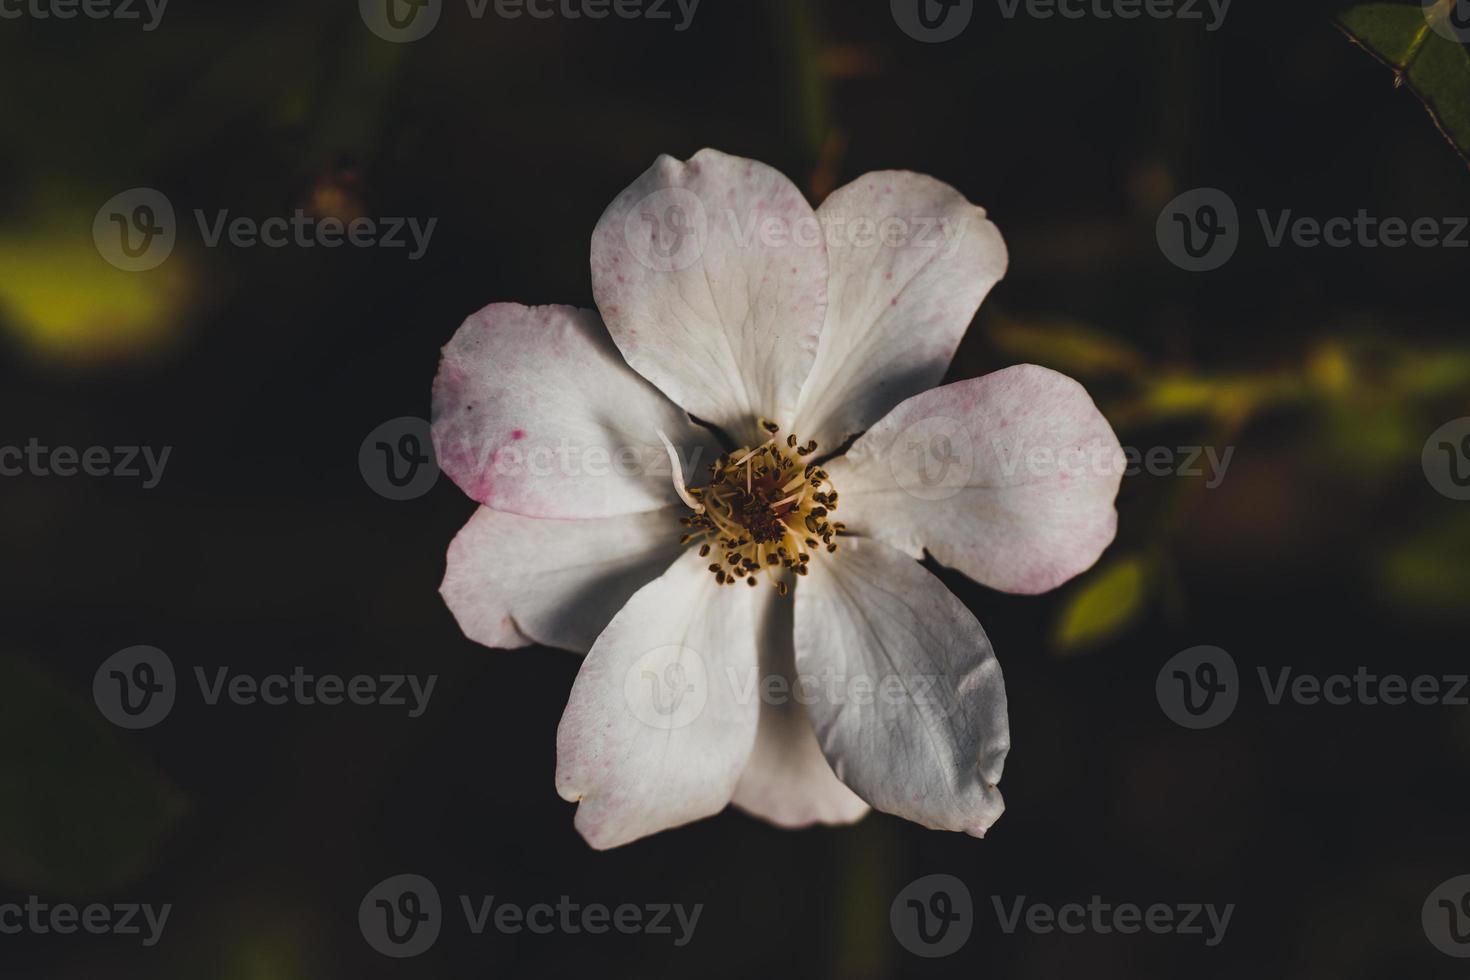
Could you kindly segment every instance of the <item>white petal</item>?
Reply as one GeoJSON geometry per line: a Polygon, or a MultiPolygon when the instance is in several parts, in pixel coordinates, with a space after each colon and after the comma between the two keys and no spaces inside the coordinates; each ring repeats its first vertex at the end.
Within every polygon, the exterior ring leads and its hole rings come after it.
{"type": "Polygon", "coordinates": [[[680,502],[674,492],[669,460],[657,433],[666,432],[683,454],[687,469],[696,469],[719,454],[710,434],[626,365],[595,313],[564,306],[530,307],[496,303],[469,317],[445,348],[434,386],[433,436],[440,465],[469,496],[495,509],[535,517],[566,518],[603,517],[656,509],[680,502]]]}
{"type": "Polygon", "coordinates": [[[538,643],[585,653],[615,614],[638,589],[664,572],[680,553],[681,509],[672,508],[606,518],[563,520],[529,518],[480,507],[451,543],[441,593],[467,638],[491,647],[512,648],[538,643]]]}
{"type": "Polygon", "coordinates": [[[983,299],[1006,271],[1008,260],[1005,242],[984,211],[947,184],[914,172],[872,172],[832,193],[817,211],[827,233],[830,271],[827,318],[813,369],[806,382],[794,430],[832,449],[871,426],[899,402],[939,383],[983,299]]]}
{"type": "Polygon", "coordinates": [[[1009,743],[1005,688],[998,663],[979,623],[963,604],[921,565],[879,542],[845,538],[838,551],[811,561],[812,570],[796,592],[796,662],[799,672],[817,677],[828,671],[836,678],[835,693],[815,700],[808,708],[821,745],[839,778],[875,808],[931,827],[982,836],[1004,809],[998,786],[1009,743]]]}
{"type": "Polygon", "coordinates": [[[798,189],[778,171],[758,162],[703,149],[686,163],[664,156],[611,203],[594,232],[591,253],[592,282],[597,304],[626,361],[697,418],[715,424],[746,445],[764,439],[755,422],[762,415],[784,424],[790,420],[815,355],[826,304],[828,254],[813,211],[798,189]]]}
{"type": "Polygon", "coordinates": [[[757,725],[758,700],[738,697],[734,682],[757,664],[754,590],[744,586],[719,586],[705,567],[709,560],[690,550],[659,578],[640,589],[604,630],[583,662],[558,731],[557,791],[566,800],[579,802],[575,825],[592,847],[609,848],[719,812],[729,802],[752,749],[757,725]]]}
{"type": "Polygon", "coordinates": [[[811,682],[820,683],[820,679],[798,680],[795,669],[793,637],[794,598],[777,596],[773,588],[762,585],[757,601],[762,605],[760,637],[760,672],[739,688],[761,698],[760,716],[755,748],[735,792],[733,803],[747,812],[784,827],[802,827],[817,823],[844,824],[856,821],[869,811],[867,804],[837,779],[818,745],[804,702],[811,697],[811,682]]]}
{"type": "Polygon", "coordinates": [[[1026,594],[1045,592],[1092,566],[1116,534],[1114,502],[1126,463],[1114,432],[1081,385],[1061,374],[1035,365],[1023,365],[925,392],[902,403],[827,467],[840,496],[839,517],[851,532],[880,539],[918,559],[927,550],[939,561],[995,589],[1026,594]]]}

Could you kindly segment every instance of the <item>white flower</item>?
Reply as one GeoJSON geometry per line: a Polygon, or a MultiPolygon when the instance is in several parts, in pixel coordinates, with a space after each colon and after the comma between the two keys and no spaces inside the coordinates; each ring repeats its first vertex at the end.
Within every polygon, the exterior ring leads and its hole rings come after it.
{"type": "Polygon", "coordinates": [[[988,586],[1012,593],[1043,593],[1091,566],[1114,536],[1122,454],[1112,430],[1076,381],[1029,364],[935,389],[982,299],[1006,271],[1007,251],[995,225],[951,187],[913,172],[874,172],[835,192],[815,212],[789,180],[766,165],[705,149],[686,163],[663,157],[610,205],[592,236],[592,285],[599,311],[494,304],[470,317],[445,349],[434,389],[434,438],[441,466],[481,507],[451,545],[442,593],[467,636],[493,648],[543,644],[587,652],[558,731],[557,791],[579,805],[575,825],[595,848],[611,847],[736,806],[783,826],[852,822],[872,807],[933,827],[982,835],[1004,809],[998,786],[1009,742],[1004,683],[990,645],[974,615],[916,560],[928,555],[988,586]]]}

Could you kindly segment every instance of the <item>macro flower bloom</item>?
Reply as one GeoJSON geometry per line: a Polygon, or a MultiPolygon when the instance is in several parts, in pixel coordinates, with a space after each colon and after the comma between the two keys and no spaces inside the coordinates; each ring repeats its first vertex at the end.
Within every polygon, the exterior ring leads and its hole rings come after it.
{"type": "Polygon", "coordinates": [[[467,637],[494,648],[543,644],[586,653],[558,730],[557,792],[578,805],[575,825],[593,847],[608,848],[736,806],[781,826],[854,822],[871,807],[929,826],[982,836],[1004,809],[998,786],[1009,742],[1005,686],[989,641],[973,614],[916,560],[926,556],[1002,592],[1043,593],[1091,566],[1114,536],[1122,454],[1114,433],[1079,383],[1031,364],[936,388],[980,303],[1007,268],[1006,245],[984,211],[938,180],[908,172],[873,172],[836,191],[815,211],[787,178],[766,165],[705,149],[685,163],[664,156],[610,204],[591,237],[592,287],[598,310],[494,304],[469,317],[445,349],[434,387],[433,435],[440,466],[480,507],[450,545],[442,593],[467,637]]]}

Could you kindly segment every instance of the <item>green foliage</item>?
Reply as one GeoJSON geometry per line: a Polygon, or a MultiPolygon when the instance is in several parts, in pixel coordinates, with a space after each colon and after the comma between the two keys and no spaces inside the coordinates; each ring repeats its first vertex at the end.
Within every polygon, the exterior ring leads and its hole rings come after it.
{"type": "Polygon", "coordinates": [[[1141,555],[1124,555],[1105,561],[1083,578],[1080,585],[1067,597],[1053,632],[1053,646],[1060,653],[1073,653],[1097,646],[1116,638],[1139,618],[1146,607],[1152,588],[1153,579],[1150,562],[1141,555]]]}
{"type": "Polygon", "coordinates": [[[1460,516],[1439,522],[1390,549],[1382,566],[1382,585],[1387,596],[1399,605],[1420,613],[1462,619],[1470,614],[1470,534],[1470,517],[1460,516]]]}
{"type": "Polygon", "coordinates": [[[1132,375],[1142,371],[1147,366],[1144,357],[1125,340],[1085,323],[1065,318],[1043,318],[1024,321],[999,315],[987,330],[989,338],[998,350],[1013,357],[1051,367],[1064,373],[1084,377],[1114,374],[1132,375]]]}
{"type": "MultiPolygon", "coordinates": [[[[1464,46],[1436,32],[1431,26],[1424,7],[1418,4],[1369,3],[1353,7],[1338,16],[1337,23],[1348,37],[1394,70],[1397,84],[1404,84],[1419,97],[1443,134],[1470,163],[1470,57],[1464,46]]],[[[1447,17],[1454,0],[1441,0],[1428,16],[1447,17]]]]}
{"type": "Polygon", "coordinates": [[[0,689],[5,695],[0,717],[0,880],[17,887],[71,895],[98,895],[135,878],[148,869],[158,846],[185,810],[181,796],[111,728],[91,705],[80,702],[34,666],[14,655],[0,655],[0,689]]]}

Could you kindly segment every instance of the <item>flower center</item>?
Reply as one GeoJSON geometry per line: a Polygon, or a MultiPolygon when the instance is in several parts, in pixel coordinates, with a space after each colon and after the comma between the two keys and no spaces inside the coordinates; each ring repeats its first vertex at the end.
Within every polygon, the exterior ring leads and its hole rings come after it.
{"type": "Polygon", "coordinates": [[[836,538],[845,526],[830,519],[839,498],[824,469],[805,460],[818,448],[814,440],[803,444],[794,433],[781,440],[778,425],[761,419],[761,425],[772,437],[756,447],[745,447],[719,457],[709,467],[710,483],[685,491],[676,470],[676,487],[696,513],[680,519],[689,532],[681,536],[681,545],[700,541],[700,556],[719,555],[708,567],[720,584],[733,584],[742,579],[752,588],[763,574],[783,596],[790,590],[779,572],[784,569],[806,576],[811,555],[824,547],[829,553],[837,550],[836,538]]]}

